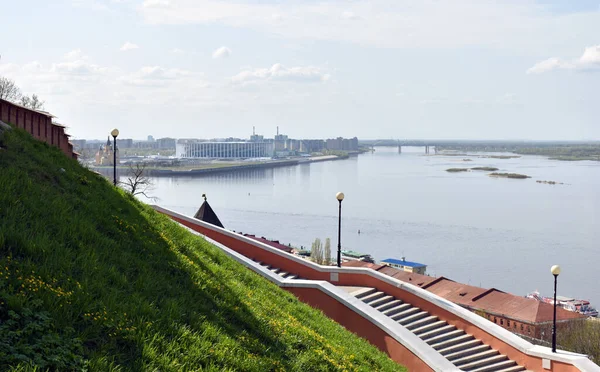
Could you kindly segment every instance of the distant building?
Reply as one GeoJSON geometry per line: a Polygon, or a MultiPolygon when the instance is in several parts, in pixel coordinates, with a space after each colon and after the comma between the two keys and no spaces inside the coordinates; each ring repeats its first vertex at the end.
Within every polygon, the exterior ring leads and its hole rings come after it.
{"type": "Polygon", "coordinates": [[[325,149],[326,143],[324,140],[316,139],[305,140],[301,140],[300,144],[300,148],[299,151],[304,153],[308,153],[321,152],[325,149]]]}
{"type": "Polygon", "coordinates": [[[273,154],[273,143],[265,142],[244,142],[240,141],[232,142],[218,141],[220,142],[183,139],[179,139],[176,144],[176,157],[183,158],[202,158],[225,159],[256,158],[270,158],[273,154]]]}
{"type": "Polygon", "coordinates": [[[352,137],[354,138],[347,139],[340,137],[333,139],[326,139],[326,146],[327,150],[342,151],[358,151],[358,141],[357,137],[352,137]]]}
{"type": "Polygon", "coordinates": [[[289,139],[289,137],[286,141],[285,145],[285,149],[291,152],[296,152],[300,151],[301,145],[301,140],[289,139]]]}
{"type": "Polygon", "coordinates": [[[253,142],[262,142],[264,141],[264,137],[265,136],[256,134],[254,125],[253,128],[253,132],[251,136],[250,137],[250,141],[253,142]]]}
{"type": "Polygon", "coordinates": [[[95,156],[95,165],[114,165],[114,157],[115,155],[114,151],[116,151],[116,155],[117,163],[119,162],[119,151],[117,146],[116,150],[113,150],[113,146],[112,142],[109,136],[105,145],[101,145],[98,151],[95,156]]]}
{"type": "Polygon", "coordinates": [[[408,272],[420,274],[425,274],[427,265],[415,262],[407,261],[403,256],[401,260],[389,258],[381,261],[381,264],[389,266],[408,272]]]}
{"type": "Polygon", "coordinates": [[[120,148],[124,149],[127,148],[133,148],[133,139],[117,139],[117,147],[120,148]]]}
{"type": "Polygon", "coordinates": [[[147,137],[147,141],[150,142],[151,142],[155,141],[154,137],[152,135],[148,135],[147,137]]]}
{"type": "Polygon", "coordinates": [[[279,127],[277,127],[277,131],[275,136],[274,139],[274,150],[275,152],[280,151],[284,151],[286,148],[286,141],[288,140],[288,136],[287,135],[279,134],[279,127]]]}
{"type": "Polygon", "coordinates": [[[176,139],[172,138],[161,138],[156,140],[157,144],[157,148],[162,149],[175,149],[176,147],[176,139]]]}
{"type": "Polygon", "coordinates": [[[72,143],[75,151],[79,152],[86,147],[86,141],[85,139],[81,139],[73,140],[73,138],[70,142],[72,143]]]}
{"type": "Polygon", "coordinates": [[[133,143],[133,148],[146,149],[154,149],[158,148],[158,142],[153,140],[151,141],[137,141],[133,143]]]}

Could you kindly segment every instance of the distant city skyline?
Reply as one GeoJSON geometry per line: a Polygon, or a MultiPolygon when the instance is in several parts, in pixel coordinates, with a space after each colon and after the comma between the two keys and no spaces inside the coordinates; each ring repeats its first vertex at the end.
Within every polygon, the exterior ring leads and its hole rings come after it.
{"type": "Polygon", "coordinates": [[[400,0],[350,1],[200,0],[59,0],[49,5],[42,1],[12,2],[3,6],[3,28],[20,31],[0,35],[0,75],[15,80],[25,94],[37,93],[46,103],[45,108],[67,127],[73,139],[103,139],[116,126],[124,138],[220,138],[250,136],[254,125],[257,133],[271,138],[279,125],[281,133],[299,139],[339,137],[421,139],[574,140],[599,140],[600,74],[600,2],[585,0],[574,3],[557,0],[492,1],[486,0],[408,2],[400,0]]]}

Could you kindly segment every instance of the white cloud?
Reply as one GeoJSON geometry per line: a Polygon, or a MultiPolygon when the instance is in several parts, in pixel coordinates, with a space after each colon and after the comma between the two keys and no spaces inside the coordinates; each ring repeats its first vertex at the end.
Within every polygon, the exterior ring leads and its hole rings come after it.
{"type": "Polygon", "coordinates": [[[177,54],[181,54],[185,53],[185,51],[179,48],[174,48],[170,50],[170,53],[177,54]]]}
{"type": "Polygon", "coordinates": [[[68,75],[74,77],[78,77],[83,78],[90,77],[94,75],[105,73],[108,69],[97,65],[89,63],[83,60],[77,60],[75,61],[71,61],[56,63],[52,65],[50,71],[62,75],[68,75]]]}
{"type": "Polygon", "coordinates": [[[143,8],[167,8],[171,5],[169,0],[144,0],[143,4],[143,8]]]}
{"type": "Polygon", "coordinates": [[[122,77],[119,80],[129,85],[140,86],[154,86],[156,87],[165,86],[177,81],[191,74],[190,71],[170,68],[165,68],[157,66],[145,66],[136,72],[122,77]]]}
{"type": "Polygon", "coordinates": [[[104,89],[111,85],[114,80],[111,76],[116,70],[105,66],[101,66],[92,62],[81,50],[78,49],[65,54],[60,60],[53,63],[42,63],[38,61],[34,61],[20,65],[14,64],[0,65],[0,71],[16,81],[21,88],[26,94],[35,93],[39,95],[49,103],[54,102],[57,96],[64,96],[68,94],[78,102],[97,102],[104,89]]]}
{"type": "Polygon", "coordinates": [[[85,59],[87,58],[83,53],[81,49],[77,49],[69,52],[64,55],[63,58],[64,59],[68,61],[73,61],[85,59]]]}
{"type": "MultiPolygon", "coordinates": [[[[100,66],[91,62],[89,57],[83,53],[82,49],[75,49],[65,54],[60,62],[54,63],[46,71],[52,74],[65,77],[68,76],[80,80],[86,80],[98,75],[105,74],[108,70],[108,68],[100,66]]],[[[32,62],[23,66],[23,71],[30,72],[35,72],[44,73],[44,68],[39,62],[32,62]]]]}
{"type": "Polygon", "coordinates": [[[557,58],[549,58],[549,59],[539,62],[527,70],[527,73],[532,74],[537,74],[542,73],[553,70],[563,68],[571,68],[572,65],[561,60],[557,58]]]}
{"type": "Polygon", "coordinates": [[[214,51],[212,55],[212,58],[215,59],[220,59],[229,57],[231,54],[232,53],[230,49],[225,46],[222,46],[214,51]]]}
{"type": "Polygon", "coordinates": [[[522,105],[521,101],[517,95],[513,93],[505,93],[505,94],[501,96],[496,99],[496,103],[502,105],[522,105]]]}
{"type": "Polygon", "coordinates": [[[580,57],[579,62],[582,65],[588,67],[600,67],[600,45],[595,45],[597,46],[593,46],[585,48],[583,55],[580,57]]]}
{"type": "Polygon", "coordinates": [[[30,73],[36,73],[44,70],[42,64],[36,61],[33,61],[22,66],[22,70],[25,72],[30,73]]]}
{"type": "Polygon", "coordinates": [[[582,70],[586,71],[600,69],[600,45],[595,45],[597,46],[586,47],[581,57],[571,61],[567,61],[554,57],[537,63],[532,67],[527,70],[527,73],[532,74],[538,74],[559,69],[582,70]]]}
{"type": "Polygon", "coordinates": [[[342,1],[324,0],[319,2],[295,0],[280,2],[225,0],[171,0],[168,7],[157,0],[146,0],[143,7],[139,9],[147,22],[155,24],[221,24],[234,27],[255,29],[280,36],[298,38],[341,41],[386,47],[442,47],[446,48],[476,45],[496,47],[544,50],[558,39],[565,40],[578,38],[580,34],[588,34],[600,21],[600,12],[558,14],[548,11],[546,6],[538,4],[534,1],[521,1],[499,2],[494,0],[428,0],[416,2],[405,0],[342,1]],[[361,28],[348,20],[361,19],[361,28]]]}
{"type": "Polygon", "coordinates": [[[128,41],[124,44],[123,45],[120,49],[122,51],[127,51],[141,48],[136,44],[132,43],[128,41]]]}
{"type": "Polygon", "coordinates": [[[345,11],[341,14],[341,18],[343,19],[350,20],[358,20],[362,18],[353,12],[349,11],[345,11]]]}
{"type": "Polygon", "coordinates": [[[231,82],[235,84],[245,84],[262,82],[267,81],[285,81],[308,82],[323,82],[330,79],[330,75],[324,72],[319,68],[310,66],[302,67],[294,67],[288,68],[279,63],[275,63],[272,67],[268,68],[247,69],[239,73],[231,78],[231,82]]]}

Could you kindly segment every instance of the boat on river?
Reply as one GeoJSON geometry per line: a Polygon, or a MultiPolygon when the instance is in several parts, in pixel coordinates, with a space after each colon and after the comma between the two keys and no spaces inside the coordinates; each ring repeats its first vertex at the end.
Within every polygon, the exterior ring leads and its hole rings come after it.
{"type": "MultiPolygon", "coordinates": [[[[557,305],[561,307],[566,310],[576,312],[591,317],[598,317],[599,313],[597,309],[592,306],[589,301],[585,300],[576,299],[571,297],[560,296],[556,296],[557,305]]],[[[540,295],[539,291],[535,291],[530,293],[525,297],[534,299],[545,303],[554,304],[554,299],[551,297],[547,297],[540,295]]]]}

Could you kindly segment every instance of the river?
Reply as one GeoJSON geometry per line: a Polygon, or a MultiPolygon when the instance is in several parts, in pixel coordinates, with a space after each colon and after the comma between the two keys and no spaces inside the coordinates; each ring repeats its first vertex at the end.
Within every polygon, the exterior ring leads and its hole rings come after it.
{"type": "Polygon", "coordinates": [[[556,161],[538,156],[525,156],[514,159],[500,159],[460,156],[425,155],[423,148],[404,148],[400,155],[395,148],[378,147],[375,152],[343,160],[200,177],[154,178],[155,188],[152,194],[160,199],[155,203],[192,216],[201,204],[204,193],[226,228],[278,240],[285,244],[309,247],[315,238],[331,238],[333,251],[337,243],[338,204],[335,193],[342,190],[346,196],[342,204],[342,248],[371,254],[376,260],[400,257],[427,264],[427,273],[478,286],[492,287],[519,295],[536,290],[547,296],[552,295],[553,279],[549,268],[555,263],[563,267],[558,283],[558,294],[587,299],[600,308],[600,289],[598,285],[600,257],[600,163],[591,161],[569,162],[556,161]],[[524,180],[492,178],[485,172],[447,173],[446,168],[492,166],[503,172],[524,173],[533,178],[524,180]],[[538,184],[536,180],[558,181],[565,185],[538,184]]]}

